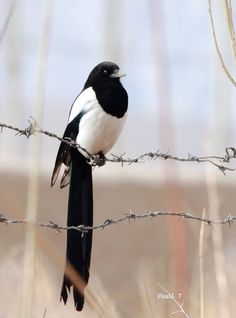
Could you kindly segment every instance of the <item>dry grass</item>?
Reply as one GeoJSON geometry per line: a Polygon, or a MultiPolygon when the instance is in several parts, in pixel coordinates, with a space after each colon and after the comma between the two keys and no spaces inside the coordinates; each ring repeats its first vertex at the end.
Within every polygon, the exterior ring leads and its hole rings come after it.
{"type": "MultiPolygon", "coordinates": [[[[208,7],[210,19],[212,30],[213,38],[216,50],[222,67],[226,75],[230,81],[234,86],[236,86],[236,82],[234,77],[233,74],[234,73],[231,68],[227,66],[228,62],[223,55],[222,50],[219,43],[217,38],[217,34],[215,24],[215,20],[213,16],[212,7],[212,1],[208,0],[208,7]]],[[[234,63],[236,63],[236,46],[235,35],[234,24],[233,13],[232,4],[231,0],[225,0],[224,2],[225,16],[226,23],[228,28],[230,43],[232,50],[232,52],[234,63]]],[[[227,45],[226,44],[226,40],[225,43],[221,45],[223,46],[227,45]]]]}
{"type": "MultiPolygon", "coordinates": [[[[190,318],[200,317],[199,278],[200,280],[198,244],[200,224],[182,220],[186,224],[188,248],[187,252],[186,275],[190,277],[190,287],[184,291],[178,288],[170,257],[166,219],[154,220],[151,225],[147,220],[137,221],[131,224],[125,223],[99,231],[95,231],[90,282],[86,291],[87,295],[86,306],[80,317],[165,317],[179,310],[172,299],[158,299],[158,293],[164,293],[158,285],[158,282],[177,297],[179,293],[183,293],[181,299],[184,303],[184,309],[190,318]]],[[[65,306],[59,302],[59,294],[64,267],[65,247],[65,233],[60,234],[46,229],[37,229],[35,269],[33,300],[33,312],[32,317],[43,317],[46,308],[45,317],[77,317],[78,313],[74,310],[72,300],[65,306]]],[[[1,259],[0,274],[1,285],[4,292],[0,300],[1,316],[14,318],[18,316],[21,300],[23,249],[23,242],[25,226],[18,225],[6,226],[1,225],[0,255],[1,259]]],[[[95,182],[95,221],[102,220],[117,215],[130,208],[141,211],[145,208],[164,207],[165,203],[162,199],[162,184],[148,185],[130,183],[124,184],[117,181],[114,185],[95,182]],[[114,207],[114,199],[118,203],[114,207]]],[[[212,269],[215,263],[215,253],[209,238],[217,229],[205,225],[204,235],[201,239],[204,259],[202,266],[202,274],[204,278],[204,311],[205,317],[214,317],[219,309],[217,286],[217,276],[212,269]]],[[[26,203],[24,197],[26,186],[26,178],[1,174],[0,188],[1,203],[0,210],[8,211],[9,215],[13,217],[21,217],[26,203]]],[[[38,219],[43,220],[54,220],[59,223],[65,223],[66,217],[66,204],[67,192],[49,188],[48,179],[40,179],[39,204],[38,208],[40,212],[38,219]]],[[[183,184],[182,195],[185,207],[197,214],[201,211],[201,207],[207,204],[207,188],[202,184],[183,184]]],[[[229,213],[233,210],[234,194],[234,187],[229,185],[219,185],[219,191],[220,211],[229,213]]],[[[224,227],[222,247],[225,257],[229,258],[234,249],[234,242],[236,235],[232,224],[232,228],[224,227]]],[[[233,306],[235,295],[236,282],[232,281],[228,289],[229,298],[226,302],[232,313],[236,314],[233,306]]],[[[236,259],[231,259],[224,271],[232,273],[236,259]]],[[[175,246],[180,251],[179,247],[180,241],[176,240],[175,246]]],[[[182,315],[176,313],[176,318],[182,315]]],[[[177,228],[182,224],[176,223],[177,228]]]]}

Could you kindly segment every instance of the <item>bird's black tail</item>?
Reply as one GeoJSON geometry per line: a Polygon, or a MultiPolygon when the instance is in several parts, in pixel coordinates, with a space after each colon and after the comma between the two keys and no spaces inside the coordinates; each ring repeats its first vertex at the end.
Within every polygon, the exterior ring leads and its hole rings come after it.
{"type": "MultiPolygon", "coordinates": [[[[85,233],[83,233],[77,230],[69,230],[67,233],[66,265],[66,267],[61,292],[61,298],[66,304],[71,285],[73,288],[73,294],[76,310],[81,311],[84,303],[84,289],[88,282],[89,278],[90,261],[92,244],[92,232],[91,230],[85,233]]],[[[93,225],[93,200],[92,177],[92,169],[82,154],[76,149],[71,148],[71,159],[72,167],[70,184],[68,208],[68,213],[67,226],[76,226],[80,225],[91,226],[93,225]]]]}

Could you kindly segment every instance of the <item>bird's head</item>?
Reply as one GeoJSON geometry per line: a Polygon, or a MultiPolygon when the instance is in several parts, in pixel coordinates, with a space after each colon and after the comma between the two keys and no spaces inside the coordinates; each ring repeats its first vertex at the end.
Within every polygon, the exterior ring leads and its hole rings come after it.
{"type": "Polygon", "coordinates": [[[120,72],[119,66],[117,64],[110,62],[103,62],[99,64],[91,71],[91,72],[86,82],[85,87],[86,88],[90,86],[94,86],[94,85],[111,81],[119,81],[121,77],[125,76],[126,74],[120,72]]]}

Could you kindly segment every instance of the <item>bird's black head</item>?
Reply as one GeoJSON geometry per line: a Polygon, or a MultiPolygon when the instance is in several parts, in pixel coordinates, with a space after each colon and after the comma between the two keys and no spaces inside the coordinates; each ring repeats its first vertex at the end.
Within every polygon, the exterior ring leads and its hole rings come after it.
{"type": "Polygon", "coordinates": [[[84,87],[85,89],[91,86],[96,86],[94,85],[113,81],[119,81],[121,77],[125,76],[125,74],[119,72],[119,66],[114,63],[110,62],[103,62],[99,64],[91,71],[91,72],[86,82],[84,87]]]}
{"type": "Polygon", "coordinates": [[[115,63],[109,62],[102,62],[95,67],[91,72],[84,86],[83,90],[87,89],[91,87],[94,91],[96,95],[98,102],[105,112],[111,115],[119,118],[123,117],[127,110],[128,104],[128,96],[126,91],[120,82],[120,78],[126,75],[119,72],[119,67],[115,63]]]}

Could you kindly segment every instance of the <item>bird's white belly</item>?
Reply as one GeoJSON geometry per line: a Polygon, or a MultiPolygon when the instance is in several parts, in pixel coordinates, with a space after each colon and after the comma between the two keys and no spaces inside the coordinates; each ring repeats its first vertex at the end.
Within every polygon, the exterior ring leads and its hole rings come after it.
{"type": "Polygon", "coordinates": [[[117,140],[120,134],[125,122],[127,116],[127,112],[122,118],[117,118],[106,113],[98,103],[98,106],[88,111],[81,119],[79,126],[79,132],[76,141],[79,145],[87,150],[91,154],[96,154],[102,152],[105,154],[111,149],[117,140]]]}

